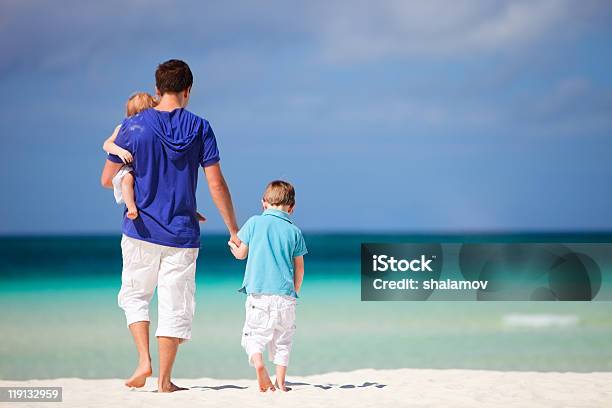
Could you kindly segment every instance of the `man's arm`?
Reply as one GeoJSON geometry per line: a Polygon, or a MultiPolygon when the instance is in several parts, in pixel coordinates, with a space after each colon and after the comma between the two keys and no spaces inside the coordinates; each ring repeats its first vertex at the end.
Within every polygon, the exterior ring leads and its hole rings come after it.
{"type": "Polygon", "coordinates": [[[298,256],[294,258],[294,284],[296,293],[300,291],[302,284],[304,276],[304,256],[298,256]]]}
{"type": "Polygon", "coordinates": [[[233,205],[229,189],[221,171],[220,165],[218,162],[212,165],[204,167],[204,171],[212,199],[230,233],[230,240],[238,246],[240,246],[241,242],[237,236],[238,228],[233,205]]]}
{"type": "Polygon", "coordinates": [[[112,161],[107,159],[104,166],[101,177],[101,185],[106,188],[112,188],[113,186],[112,181],[114,177],[124,164],[122,163],[116,163],[112,161]]]}

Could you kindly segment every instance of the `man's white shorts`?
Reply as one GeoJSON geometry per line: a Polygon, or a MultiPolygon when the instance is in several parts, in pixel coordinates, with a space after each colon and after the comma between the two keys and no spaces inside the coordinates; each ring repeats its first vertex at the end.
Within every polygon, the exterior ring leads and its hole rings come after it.
{"type": "Polygon", "coordinates": [[[114,196],[116,201],[118,205],[124,204],[124,201],[121,186],[123,178],[125,175],[133,171],[132,167],[128,165],[124,165],[115,175],[112,180],[114,196]]]}
{"type": "Polygon", "coordinates": [[[192,322],[195,309],[195,283],[196,261],[199,252],[199,248],[178,248],[159,245],[128,237],[124,235],[121,242],[123,260],[122,283],[121,289],[118,295],[118,304],[124,310],[128,325],[140,321],[149,321],[149,304],[156,287],[158,296],[158,325],[155,336],[171,337],[187,340],[191,338],[192,322]]]}
{"type": "Polygon", "coordinates": [[[246,314],[241,343],[249,358],[249,363],[253,366],[252,356],[257,353],[263,353],[267,344],[270,361],[277,365],[288,366],[294,332],[296,328],[295,323],[295,313],[296,299],[289,296],[254,294],[248,296],[245,304],[246,314]]]}

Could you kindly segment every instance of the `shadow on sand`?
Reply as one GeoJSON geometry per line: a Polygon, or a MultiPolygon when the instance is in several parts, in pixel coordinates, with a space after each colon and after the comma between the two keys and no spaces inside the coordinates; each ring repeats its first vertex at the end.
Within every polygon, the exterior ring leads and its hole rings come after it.
{"type": "Polygon", "coordinates": [[[227,385],[213,386],[193,386],[188,388],[192,389],[213,390],[218,391],[228,389],[246,389],[249,387],[243,386],[239,386],[231,384],[225,384],[227,385]]]}
{"type": "Polygon", "coordinates": [[[387,386],[386,384],[382,384],[375,382],[364,382],[362,385],[346,384],[341,385],[328,383],[329,384],[313,384],[297,382],[289,382],[288,380],[287,385],[294,386],[310,386],[326,390],[333,389],[331,388],[350,389],[363,388],[368,387],[383,388],[387,386]]]}
{"type": "MultiPolygon", "coordinates": [[[[313,384],[301,382],[293,382],[287,381],[286,384],[288,391],[303,389],[310,387],[318,388],[324,390],[328,390],[333,388],[344,389],[353,389],[370,387],[383,388],[387,386],[386,384],[382,384],[375,382],[365,382],[361,385],[347,384],[333,384],[329,383],[323,384],[313,384]]],[[[224,384],[226,385],[210,386],[193,386],[187,387],[183,390],[202,390],[200,391],[211,390],[218,391],[231,389],[242,390],[250,388],[246,386],[240,386],[232,384],[224,384]]],[[[133,391],[142,392],[158,392],[154,390],[132,389],[133,391]]]]}
{"type": "MultiPolygon", "coordinates": [[[[313,384],[301,382],[295,382],[287,381],[286,384],[288,391],[301,389],[309,387],[315,387],[324,390],[328,390],[333,388],[346,389],[353,389],[370,387],[383,388],[387,386],[386,384],[382,384],[375,382],[365,382],[361,385],[347,384],[333,384],[329,383],[325,384],[313,384]]],[[[245,386],[239,386],[231,384],[215,386],[195,386],[189,387],[190,389],[213,390],[218,391],[228,389],[245,389],[250,388],[245,386]]]]}

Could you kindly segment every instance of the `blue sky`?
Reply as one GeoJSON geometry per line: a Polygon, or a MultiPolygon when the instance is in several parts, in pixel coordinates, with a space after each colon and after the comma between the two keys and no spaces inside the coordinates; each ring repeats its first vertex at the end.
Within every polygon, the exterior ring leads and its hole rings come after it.
{"type": "MultiPolygon", "coordinates": [[[[2,190],[0,234],[59,233],[118,233],[121,213],[110,192],[99,187],[99,173],[105,159],[100,144],[122,118],[125,98],[136,90],[153,91],[155,65],[172,57],[189,62],[196,78],[189,108],[212,122],[220,146],[223,168],[233,194],[240,222],[259,211],[259,198],[267,181],[283,177],[296,184],[298,204],[294,218],[305,231],[411,231],[415,232],[566,230],[612,230],[612,6],[607,1],[529,1],[325,2],[158,2],[154,1],[50,2],[3,1],[0,7],[0,84],[4,95],[0,112],[2,190]]],[[[223,227],[201,177],[198,196],[199,208],[210,217],[204,230],[221,231],[223,227]]]]}

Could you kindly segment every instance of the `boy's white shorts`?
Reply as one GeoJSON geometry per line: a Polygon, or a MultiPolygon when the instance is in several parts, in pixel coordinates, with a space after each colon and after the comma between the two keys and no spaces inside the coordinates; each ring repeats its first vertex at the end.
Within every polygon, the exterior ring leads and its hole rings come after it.
{"type": "Polygon", "coordinates": [[[121,289],[118,295],[118,304],[124,310],[128,326],[133,323],[140,321],[150,321],[149,314],[149,304],[157,286],[158,304],[158,326],[155,336],[171,337],[187,340],[191,338],[192,322],[195,309],[195,284],[196,262],[199,248],[178,248],[159,245],[128,237],[124,235],[121,242],[123,260],[122,283],[121,289]]]}
{"type": "Polygon", "coordinates": [[[248,296],[245,303],[246,315],[241,344],[248,356],[250,365],[253,365],[252,356],[257,353],[263,353],[267,344],[270,361],[277,365],[288,366],[294,332],[296,328],[295,323],[295,315],[296,299],[288,296],[274,295],[253,294],[248,296]]]}
{"type": "Polygon", "coordinates": [[[132,167],[128,165],[123,165],[117,173],[112,180],[114,196],[116,201],[118,205],[124,204],[122,193],[121,184],[124,176],[129,173],[133,171],[132,167]]]}

